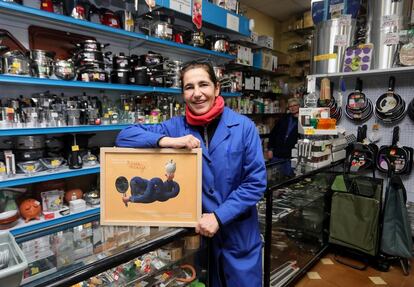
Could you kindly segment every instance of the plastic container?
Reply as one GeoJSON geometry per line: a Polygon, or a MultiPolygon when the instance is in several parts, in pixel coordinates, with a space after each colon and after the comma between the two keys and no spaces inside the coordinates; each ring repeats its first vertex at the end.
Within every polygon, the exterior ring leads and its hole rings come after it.
{"type": "Polygon", "coordinates": [[[27,268],[28,264],[26,259],[23,253],[15,241],[14,237],[8,232],[0,232],[0,251],[8,250],[9,258],[7,267],[0,269],[0,278],[1,286],[16,287],[20,285],[23,275],[23,271],[27,268]]]}

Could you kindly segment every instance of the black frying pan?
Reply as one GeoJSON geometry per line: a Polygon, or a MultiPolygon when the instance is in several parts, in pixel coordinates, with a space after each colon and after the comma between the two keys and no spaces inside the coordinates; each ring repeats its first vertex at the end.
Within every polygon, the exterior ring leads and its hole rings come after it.
{"type": "MultiPolygon", "coordinates": [[[[116,179],[115,184],[116,190],[123,195],[124,198],[126,195],[126,193],[129,187],[129,183],[127,179],[123,176],[120,176],[116,179]]],[[[127,206],[128,206],[126,202],[125,204],[127,206]]]]}
{"type": "Polygon", "coordinates": [[[367,106],[367,102],[365,94],[362,92],[363,84],[361,79],[357,77],[356,82],[355,91],[348,95],[347,104],[348,109],[352,111],[357,111],[357,112],[365,110],[367,106]]]}
{"type": "Polygon", "coordinates": [[[395,93],[395,77],[391,76],[389,79],[389,84],[388,91],[380,96],[377,100],[375,104],[375,109],[377,118],[385,123],[391,123],[396,122],[402,120],[405,116],[405,109],[406,105],[404,101],[401,96],[395,93]]]}
{"type": "Polygon", "coordinates": [[[411,172],[413,159],[413,149],[410,147],[399,147],[397,144],[399,140],[399,128],[400,127],[396,126],[393,131],[393,137],[391,146],[381,146],[378,152],[377,159],[377,168],[382,172],[387,173],[389,170],[391,164],[392,166],[393,172],[400,175],[404,174],[408,174],[411,172]]]}

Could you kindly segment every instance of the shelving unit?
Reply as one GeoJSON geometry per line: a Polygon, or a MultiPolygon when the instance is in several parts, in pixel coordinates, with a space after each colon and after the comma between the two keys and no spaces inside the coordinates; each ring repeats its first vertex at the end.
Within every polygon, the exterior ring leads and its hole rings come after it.
{"type": "Polygon", "coordinates": [[[410,75],[414,73],[414,69],[413,65],[408,67],[399,67],[388,69],[380,69],[365,71],[349,72],[345,72],[326,74],[317,74],[309,75],[308,78],[318,79],[326,77],[329,78],[334,79],[342,77],[345,78],[349,78],[358,76],[359,77],[365,77],[384,76],[389,77],[387,76],[394,75],[404,73],[405,75],[410,74],[410,75]]]}
{"type": "Polygon", "coordinates": [[[265,75],[273,77],[286,76],[290,75],[287,73],[280,73],[262,69],[251,66],[242,65],[242,64],[231,63],[231,64],[226,65],[226,70],[231,71],[236,71],[249,72],[255,75],[261,76],[265,75]]]}
{"type": "MultiPolygon", "coordinates": [[[[31,7],[0,1],[0,22],[4,29],[16,30],[15,36],[27,42],[25,31],[30,25],[34,25],[98,38],[101,42],[108,41],[117,49],[132,51],[148,50],[163,54],[172,59],[178,59],[185,61],[191,59],[208,59],[219,65],[234,60],[235,56],[148,36],[138,32],[130,32],[96,23],[76,19],[67,16],[51,13],[31,7]]],[[[160,231],[166,233],[157,238],[136,242],[127,248],[114,250],[114,254],[102,257],[91,256],[88,262],[75,262],[68,268],[49,272],[45,278],[46,272],[33,277],[33,281],[23,286],[66,286],[71,285],[144,254],[192,233],[187,229],[179,228],[160,231]]],[[[62,91],[79,93],[84,91],[93,92],[108,91],[112,97],[122,92],[158,94],[181,95],[182,89],[147,86],[114,84],[110,83],[69,81],[9,75],[0,75],[0,85],[4,91],[12,91],[21,90],[30,93],[32,88],[36,91],[44,88],[62,91]]],[[[10,230],[19,243],[49,235],[83,224],[100,221],[100,206],[94,206],[76,214],[60,215],[57,211],[53,220],[33,220],[27,223],[20,219],[17,225],[10,230]]],[[[249,20],[219,7],[205,0],[203,4],[203,23],[208,31],[214,30],[231,35],[235,38],[246,37],[250,35],[249,20]]],[[[0,128],[0,137],[7,137],[31,135],[46,135],[80,133],[100,133],[110,131],[119,131],[130,124],[105,125],[66,126],[58,127],[24,127],[20,125],[14,127],[0,128]]],[[[100,166],[93,166],[75,170],[71,170],[66,167],[53,171],[41,171],[30,176],[19,174],[0,180],[0,188],[20,186],[52,180],[73,178],[81,176],[99,174],[100,166]]],[[[173,0],[156,0],[157,8],[175,9],[173,0]]],[[[237,97],[242,93],[234,93],[222,92],[223,97],[237,97]]]]}
{"type": "Polygon", "coordinates": [[[47,171],[42,171],[35,174],[31,176],[29,176],[22,174],[18,174],[10,178],[4,179],[0,182],[0,188],[16,186],[46,181],[60,179],[68,178],[86,175],[92,174],[96,174],[100,172],[100,166],[95,166],[93,167],[84,167],[81,169],[76,169],[72,170],[66,167],[53,172],[47,171]]]}

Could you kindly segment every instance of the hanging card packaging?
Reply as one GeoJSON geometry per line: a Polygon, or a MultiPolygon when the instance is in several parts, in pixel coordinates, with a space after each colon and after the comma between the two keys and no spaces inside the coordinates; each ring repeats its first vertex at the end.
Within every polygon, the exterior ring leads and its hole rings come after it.
{"type": "Polygon", "coordinates": [[[202,0],[195,0],[193,1],[192,20],[197,29],[200,30],[202,26],[202,0]]]}
{"type": "Polygon", "coordinates": [[[371,67],[373,44],[363,44],[356,47],[348,47],[345,52],[345,57],[344,61],[343,70],[345,72],[368,71],[371,67]]]}

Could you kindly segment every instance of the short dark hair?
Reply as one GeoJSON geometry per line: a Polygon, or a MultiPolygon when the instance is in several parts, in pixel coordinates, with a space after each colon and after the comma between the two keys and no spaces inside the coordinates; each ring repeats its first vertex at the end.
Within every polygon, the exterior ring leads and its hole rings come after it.
{"type": "Polygon", "coordinates": [[[184,86],[183,78],[185,73],[189,70],[196,68],[203,68],[208,74],[210,79],[213,83],[215,87],[218,85],[218,80],[215,74],[212,62],[208,60],[204,59],[200,59],[202,60],[192,60],[185,63],[184,63],[182,68],[180,77],[181,79],[181,85],[182,89],[184,86]]]}

